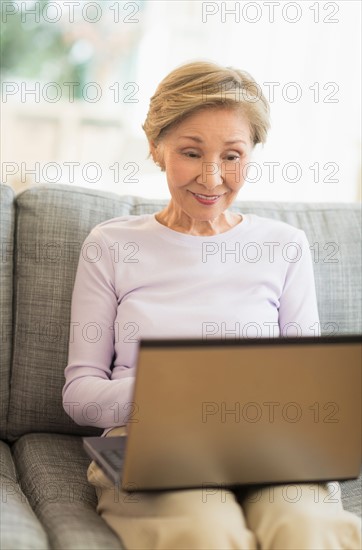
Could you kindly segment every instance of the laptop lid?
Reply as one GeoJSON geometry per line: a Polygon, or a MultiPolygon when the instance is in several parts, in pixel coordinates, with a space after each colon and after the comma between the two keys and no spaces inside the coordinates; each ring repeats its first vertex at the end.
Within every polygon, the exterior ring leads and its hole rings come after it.
{"type": "Polygon", "coordinates": [[[361,336],[353,336],[203,340],[140,340],[138,364],[122,477],[122,487],[132,490],[166,489],[247,484],[316,481],[354,478],[359,475],[361,460],[361,336]]]}

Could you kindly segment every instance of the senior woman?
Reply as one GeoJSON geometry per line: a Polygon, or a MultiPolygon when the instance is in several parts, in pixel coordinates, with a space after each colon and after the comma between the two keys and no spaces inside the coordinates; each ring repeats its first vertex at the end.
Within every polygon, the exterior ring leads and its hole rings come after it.
{"type": "MultiPolygon", "coordinates": [[[[180,66],[163,79],[152,98],[144,126],[153,159],[166,174],[171,197],[169,204],[158,213],[115,218],[95,226],[85,241],[79,261],[72,301],[72,322],[82,327],[92,321],[102,328],[98,341],[71,338],[62,402],[77,402],[81,406],[67,410],[78,424],[103,427],[107,436],[124,435],[133,390],[138,338],[143,337],[204,337],[205,324],[212,322],[234,335],[236,325],[240,330],[240,337],[314,334],[319,322],[311,258],[305,232],[287,224],[251,214],[241,214],[229,210],[242,186],[254,146],[265,141],[269,124],[269,105],[249,73],[201,60],[180,66]],[[90,401],[101,406],[102,413],[94,423],[80,413],[90,401]],[[261,253],[257,258],[238,254],[237,250],[252,243],[261,253]]],[[[203,500],[201,489],[127,494],[111,484],[93,461],[88,468],[88,479],[96,488],[98,500],[97,511],[122,540],[127,549],[283,549],[360,549],[359,519],[342,508],[338,484],[300,485],[297,498],[285,498],[287,486],[252,489],[239,494],[223,489],[203,500]]]]}

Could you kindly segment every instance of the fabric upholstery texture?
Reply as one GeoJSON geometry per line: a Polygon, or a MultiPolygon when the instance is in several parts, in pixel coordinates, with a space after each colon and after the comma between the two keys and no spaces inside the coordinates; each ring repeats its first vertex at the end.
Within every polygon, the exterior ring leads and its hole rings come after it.
{"type": "Polygon", "coordinates": [[[14,445],[14,460],[17,468],[22,489],[27,496],[32,507],[45,529],[52,549],[66,550],[119,549],[123,548],[119,539],[108,527],[96,512],[96,496],[94,488],[87,481],[86,472],[90,461],[83,449],[81,438],[74,436],[47,434],[32,434],[21,437],[14,445]]]}
{"type": "Polygon", "coordinates": [[[353,513],[362,518],[362,502],[361,498],[362,488],[362,468],[358,479],[350,480],[341,482],[342,502],[345,509],[353,513]]]}
{"type": "Polygon", "coordinates": [[[22,491],[18,482],[16,471],[9,446],[0,440],[0,490],[1,494],[0,501],[0,548],[3,550],[47,550],[49,547],[46,534],[41,524],[34,513],[26,497],[22,491]]]}
{"type": "Polygon", "coordinates": [[[14,191],[8,186],[0,185],[0,235],[1,251],[0,274],[1,332],[0,367],[0,437],[5,437],[6,422],[9,398],[10,381],[9,377],[10,373],[11,352],[12,346],[12,326],[13,322],[12,315],[13,282],[13,249],[14,229],[15,209],[13,201],[14,197],[14,191]]]}

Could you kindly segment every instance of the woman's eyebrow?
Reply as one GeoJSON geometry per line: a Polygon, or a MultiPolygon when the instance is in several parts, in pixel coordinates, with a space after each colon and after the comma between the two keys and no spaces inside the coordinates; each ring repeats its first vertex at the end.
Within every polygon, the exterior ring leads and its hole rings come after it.
{"type": "MultiPolygon", "coordinates": [[[[190,139],[194,141],[199,143],[203,143],[203,140],[200,138],[196,136],[180,136],[179,140],[180,139],[190,139]]],[[[223,142],[227,145],[233,144],[236,143],[242,143],[246,144],[246,142],[242,140],[237,138],[238,139],[229,140],[225,142],[223,142]]]]}

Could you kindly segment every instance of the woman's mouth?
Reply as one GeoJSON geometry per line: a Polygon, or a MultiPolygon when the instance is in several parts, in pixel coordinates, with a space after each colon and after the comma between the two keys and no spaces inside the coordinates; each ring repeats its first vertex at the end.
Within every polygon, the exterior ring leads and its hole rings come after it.
{"type": "Polygon", "coordinates": [[[192,193],[196,200],[200,203],[206,205],[212,205],[214,204],[219,200],[222,195],[206,195],[194,193],[192,193]]]}

